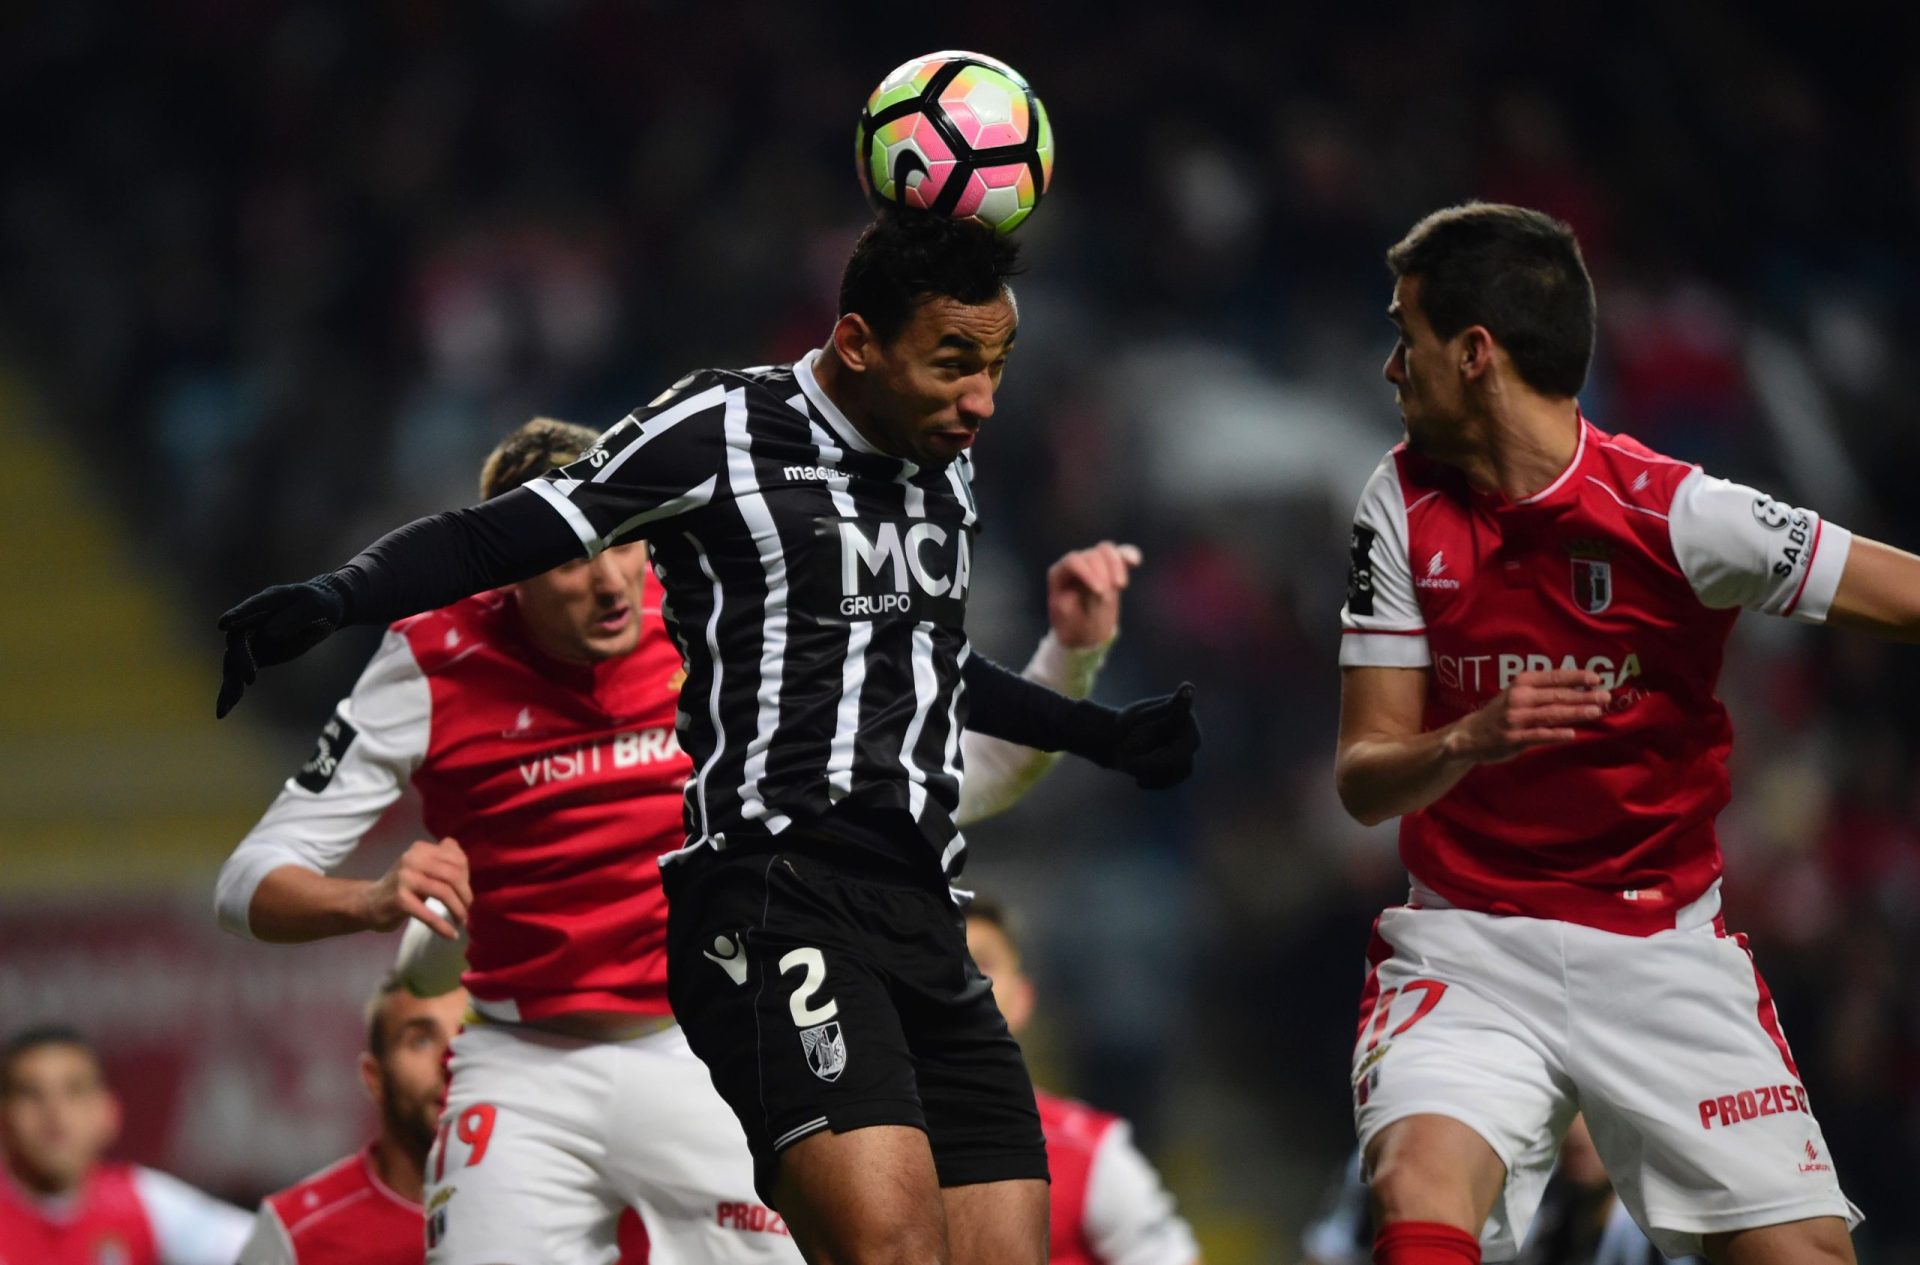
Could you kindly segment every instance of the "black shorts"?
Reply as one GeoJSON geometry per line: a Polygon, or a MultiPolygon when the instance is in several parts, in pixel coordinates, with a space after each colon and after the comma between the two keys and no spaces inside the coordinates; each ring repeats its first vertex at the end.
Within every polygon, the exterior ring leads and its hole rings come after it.
{"type": "Polygon", "coordinates": [[[770,1203],[779,1152],[813,1133],[883,1125],[911,1125],[927,1133],[941,1186],[1049,1176],[1031,1079],[990,989],[967,952],[963,919],[946,892],[861,855],[822,855],[824,848],[802,846],[778,851],[697,855],[667,866],[669,993],[675,1016],[750,1140],[759,1195],[770,1203]]]}

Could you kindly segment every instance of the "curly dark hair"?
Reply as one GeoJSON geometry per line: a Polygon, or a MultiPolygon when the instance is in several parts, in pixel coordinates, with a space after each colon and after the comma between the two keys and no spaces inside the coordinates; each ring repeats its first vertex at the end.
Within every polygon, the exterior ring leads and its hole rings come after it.
{"type": "Polygon", "coordinates": [[[990,302],[1005,291],[1011,278],[1019,273],[1017,243],[980,225],[914,209],[886,208],[861,235],[843,272],[839,295],[839,312],[860,314],[882,344],[891,342],[905,327],[920,304],[933,297],[945,297],[970,306],[990,302]]]}

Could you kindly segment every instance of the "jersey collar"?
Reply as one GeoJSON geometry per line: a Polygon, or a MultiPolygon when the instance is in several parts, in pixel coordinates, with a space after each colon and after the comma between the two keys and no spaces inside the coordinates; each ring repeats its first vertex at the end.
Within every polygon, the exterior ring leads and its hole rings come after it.
{"type": "Polygon", "coordinates": [[[811,405],[840,440],[852,450],[869,455],[892,459],[869,442],[825,393],[815,376],[814,368],[822,350],[816,347],[795,364],[795,375],[801,390],[811,405]]]}
{"type": "Polygon", "coordinates": [[[1564,501],[1580,476],[1594,442],[1591,432],[1593,427],[1576,407],[1577,435],[1576,450],[1568,464],[1556,478],[1537,492],[1516,500],[1510,500],[1498,491],[1473,491],[1473,497],[1497,512],[1508,512],[1547,508],[1564,501]]]}

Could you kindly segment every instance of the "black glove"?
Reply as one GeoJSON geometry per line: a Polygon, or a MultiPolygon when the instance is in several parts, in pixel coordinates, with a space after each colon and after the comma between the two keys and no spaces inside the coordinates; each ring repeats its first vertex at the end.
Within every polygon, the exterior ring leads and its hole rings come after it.
{"type": "Polygon", "coordinates": [[[346,622],[347,606],[343,588],[329,574],[300,584],[274,586],[252,596],[223,614],[217,625],[227,636],[222,682],[216,706],[216,718],[224,718],[238,702],[246,687],[255,681],[258,668],[286,662],[306,652],[346,622]]]}
{"type": "Polygon", "coordinates": [[[1136,702],[1121,710],[1113,722],[1110,747],[1094,756],[1097,762],[1132,776],[1139,787],[1151,790],[1169,788],[1187,779],[1192,773],[1195,755],[1201,745],[1201,732],[1193,711],[1194,685],[1184,682],[1173,694],[1136,702]]]}

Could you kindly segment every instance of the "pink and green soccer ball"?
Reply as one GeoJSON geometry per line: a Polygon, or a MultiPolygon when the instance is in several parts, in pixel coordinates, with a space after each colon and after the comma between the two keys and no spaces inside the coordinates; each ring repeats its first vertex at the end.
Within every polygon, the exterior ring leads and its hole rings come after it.
{"type": "Polygon", "coordinates": [[[1001,234],[1009,233],[1028,218],[1049,186],[1055,146],[1047,113],[1022,74],[995,58],[953,49],[914,58],[890,72],[868,98],[856,132],[856,162],[863,189],[875,203],[911,207],[982,224],[1001,234]]]}

